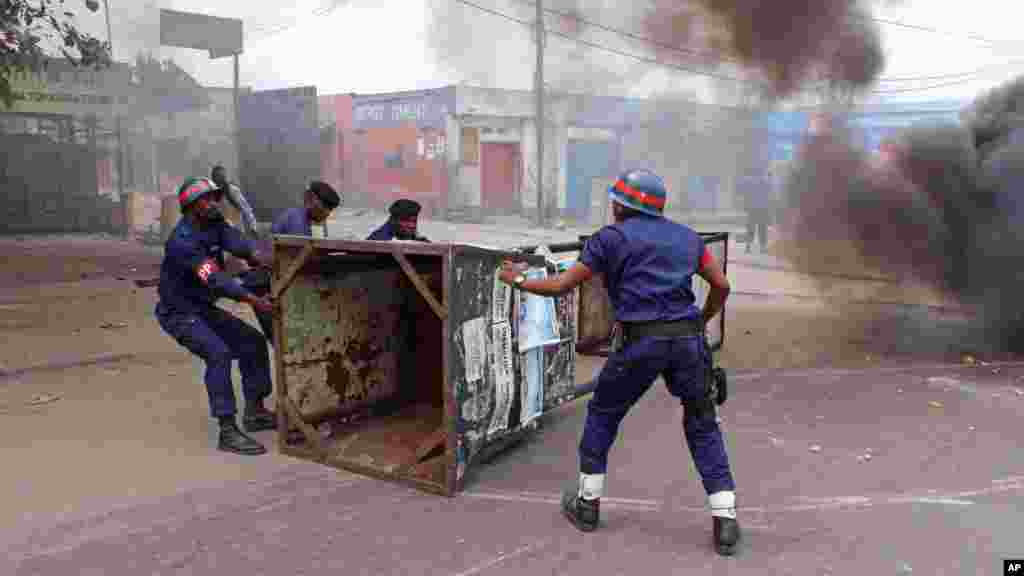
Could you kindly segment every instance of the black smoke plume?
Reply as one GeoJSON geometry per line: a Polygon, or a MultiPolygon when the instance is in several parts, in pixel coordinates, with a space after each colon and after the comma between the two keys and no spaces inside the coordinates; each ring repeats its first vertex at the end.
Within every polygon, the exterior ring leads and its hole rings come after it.
{"type": "Polygon", "coordinates": [[[902,281],[925,285],[975,313],[972,328],[992,351],[1024,352],[1024,276],[1020,264],[1024,243],[1021,195],[1024,188],[1024,131],[1020,111],[1024,110],[1024,79],[1018,79],[980,97],[963,112],[961,124],[921,124],[908,127],[884,143],[879,154],[867,154],[852,144],[851,133],[840,124],[827,128],[821,124],[805,140],[794,170],[787,183],[786,228],[792,260],[805,269],[836,264],[837,253],[850,264],[902,281]]]}
{"type": "Polygon", "coordinates": [[[857,0],[776,0],[769,2],[751,2],[743,0],[654,0],[644,20],[646,31],[655,40],[660,59],[696,61],[706,64],[733,61],[748,69],[756,70],[767,83],[766,95],[783,98],[813,84],[845,92],[856,91],[870,86],[881,72],[884,62],[879,33],[867,7],[857,0]]]}

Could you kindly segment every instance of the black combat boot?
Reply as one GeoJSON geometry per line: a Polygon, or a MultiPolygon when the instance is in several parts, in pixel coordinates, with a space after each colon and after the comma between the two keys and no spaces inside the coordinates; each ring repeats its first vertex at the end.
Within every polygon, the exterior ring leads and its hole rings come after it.
{"type": "Polygon", "coordinates": [[[599,520],[599,499],[587,500],[580,498],[575,490],[566,489],[563,494],[562,501],[562,511],[568,520],[580,530],[584,532],[591,532],[597,529],[599,520]]]}
{"type": "Polygon", "coordinates": [[[218,447],[219,450],[245,455],[260,455],[268,452],[262,444],[243,433],[237,426],[233,418],[221,420],[218,447]]]}
{"type": "Polygon", "coordinates": [[[251,433],[259,431],[276,429],[276,421],[275,414],[264,407],[261,400],[259,402],[248,404],[245,410],[243,418],[243,425],[246,431],[251,433]]]}
{"type": "Polygon", "coordinates": [[[740,540],[740,531],[738,523],[735,519],[717,516],[713,518],[714,526],[713,524],[714,541],[718,554],[724,556],[731,556],[735,554],[740,540]]]}

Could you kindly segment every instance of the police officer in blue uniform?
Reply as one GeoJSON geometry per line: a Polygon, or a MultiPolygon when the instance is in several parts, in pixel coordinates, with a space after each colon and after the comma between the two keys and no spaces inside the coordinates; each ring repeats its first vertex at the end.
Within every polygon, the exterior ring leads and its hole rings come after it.
{"type": "MultiPolygon", "coordinates": [[[[341,203],[341,197],[335,189],[326,182],[314,180],[305,189],[303,206],[289,209],[279,215],[272,225],[271,233],[275,235],[291,235],[312,237],[312,224],[323,224],[341,203]]],[[[240,275],[239,279],[247,290],[258,296],[269,294],[271,282],[269,269],[251,269],[240,275]]],[[[273,346],[273,325],[271,312],[255,310],[255,315],[268,342],[273,346]]]]}
{"type": "Polygon", "coordinates": [[[307,187],[304,194],[303,206],[289,209],[282,213],[274,222],[271,229],[272,234],[283,235],[312,236],[312,224],[323,224],[341,203],[342,199],[336,190],[326,182],[314,180],[307,187]]]}
{"type": "Polygon", "coordinates": [[[404,198],[395,201],[389,208],[390,219],[373,232],[367,239],[374,241],[407,240],[429,242],[428,238],[418,235],[418,216],[421,210],[421,205],[416,201],[404,198]]]}
{"type": "Polygon", "coordinates": [[[226,223],[216,204],[217,185],[208,178],[188,178],[178,190],[178,199],[183,216],[167,240],[158,289],[159,299],[155,312],[160,327],[183,347],[203,359],[206,365],[205,378],[212,416],[220,422],[219,449],[240,454],[263,454],[267,449],[237,428],[235,396],[231,378],[232,359],[238,359],[246,404],[243,423],[248,432],[275,428],[274,415],[262,405],[272,389],[268,347],[260,331],[214,305],[217,298],[224,297],[251,304],[258,313],[273,310],[269,297],[253,295],[223,269],[225,251],[255,266],[270,267],[272,259],[269,254],[255,249],[254,244],[226,223]]]}
{"type": "Polygon", "coordinates": [[[531,293],[547,296],[563,295],[595,275],[602,275],[621,331],[607,362],[598,377],[579,447],[580,475],[578,487],[563,494],[562,511],[578,529],[588,532],[597,528],[609,452],[623,417],[661,375],[671,394],[680,400],[685,410],[683,425],[685,437],[708,496],[713,520],[713,538],[718,554],[732,555],[741,537],[735,513],[734,483],[721,430],[718,425],[709,374],[711,358],[704,335],[705,324],[721,310],[729,291],[729,282],[696,231],[662,217],[667,192],[661,178],[646,169],[625,172],[609,190],[616,223],[603,227],[585,243],[578,262],[560,275],[541,279],[526,279],[520,266],[506,262],[500,275],[503,281],[531,293]],[[711,289],[703,309],[697,307],[691,280],[694,273],[709,281],[711,289]]]}

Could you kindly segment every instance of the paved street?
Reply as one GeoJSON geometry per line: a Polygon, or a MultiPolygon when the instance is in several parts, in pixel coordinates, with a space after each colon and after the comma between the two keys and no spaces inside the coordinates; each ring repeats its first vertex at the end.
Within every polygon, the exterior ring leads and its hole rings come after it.
{"type": "MultiPolygon", "coordinates": [[[[722,360],[733,372],[733,397],[721,412],[739,486],[738,498],[747,541],[740,557],[724,560],[713,555],[702,490],[680,436],[680,411],[659,383],[626,421],[613,452],[602,532],[580,535],[561,518],[556,507],[559,490],[573,479],[585,399],[553,412],[538,435],[471,473],[466,492],[448,500],[274,454],[253,459],[213,451],[215,428],[208,419],[201,365],[160,332],[152,316],[154,290],[135,288],[127,278],[150,276],[159,260],[159,252],[108,239],[40,238],[0,241],[19,280],[0,287],[0,331],[11,336],[0,355],[0,448],[6,471],[0,478],[0,574],[324,574],[339,570],[357,574],[595,574],[676,573],[684,568],[712,574],[995,574],[1002,556],[1020,556],[1024,473],[1019,425],[1024,407],[1024,365],[980,364],[996,358],[980,349],[975,365],[961,363],[960,339],[939,329],[956,321],[914,308],[815,301],[815,282],[777,267],[738,264],[729,270],[735,285],[722,360]]],[[[833,287],[834,295],[878,295],[882,287],[851,279],[833,287]]],[[[601,365],[601,359],[580,362],[580,382],[601,365]]],[[[462,238],[483,238],[490,233],[459,225],[462,238]]],[[[915,293],[900,289],[893,294],[911,302],[915,293]]]]}
{"type": "Polygon", "coordinates": [[[1024,519],[1024,470],[1021,466],[1019,427],[1024,405],[1019,386],[1024,367],[1014,366],[947,366],[847,371],[813,370],[735,375],[736,395],[722,413],[739,486],[739,505],[747,540],[740,557],[717,559],[709,547],[709,522],[698,481],[680,441],[679,410],[660,386],[645,398],[625,424],[613,453],[602,530],[589,536],[578,533],[559,516],[555,504],[558,491],[572,477],[584,403],[569,406],[550,417],[542,433],[477,471],[464,493],[450,500],[276,456],[267,458],[253,477],[150,501],[140,500],[94,518],[69,518],[30,534],[22,531],[7,553],[10,574],[211,574],[225,570],[255,574],[325,574],[338,569],[348,574],[577,574],[674,573],[685,568],[707,573],[765,574],[995,574],[1003,557],[1024,555],[1019,531],[1024,519]]]}

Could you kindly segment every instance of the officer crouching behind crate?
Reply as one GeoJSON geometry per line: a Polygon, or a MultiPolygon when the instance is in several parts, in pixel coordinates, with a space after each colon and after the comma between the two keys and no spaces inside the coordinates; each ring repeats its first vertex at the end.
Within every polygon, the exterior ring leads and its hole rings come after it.
{"type": "Polygon", "coordinates": [[[421,210],[421,205],[413,200],[402,198],[394,202],[389,208],[390,219],[374,231],[368,236],[366,240],[381,241],[401,240],[429,242],[428,238],[418,235],[418,217],[421,210]]]}
{"type": "Polygon", "coordinates": [[[734,481],[715,411],[715,391],[711,385],[711,359],[704,335],[705,324],[722,309],[730,288],[728,281],[696,231],[662,217],[667,192],[661,178],[647,170],[634,170],[624,173],[609,190],[616,223],[602,228],[585,243],[578,262],[566,272],[550,278],[527,280],[518,264],[506,263],[499,277],[505,282],[537,295],[556,296],[570,291],[596,274],[602,275],[622,333],[598,377],[595,392],[588,405],[584,432],[579,446],[580,476],[578,487],[563,494],[562,512],[581,531],[597,529],[608,455],[623,417],[661,375],[670,391],[685,407],[683,424],[686,440],[708,496],[713,520],[713,536],[717,551],[725,556],[734,553],[740,537],[735,511],[734,481]],[[694,273],[709,281],[711,289],[703,309],[697,307],[691,281],[694,273]]]}
{"type": "Polygon", "coordinates": [[[178,198],[183,216],[168,238],[161,268],[156,315],[160,327],[180,344],[205,362],[205,380],[212,416],[220,421],[219,449],[240,454],[264,454],[265,447],[238,429],[235,418],[236,407],[231,375],[232,359],[238,359],[246,404],[243,423],[248,432],[275,428],[274,415],[262,405],[272,388],[268,347],[263,336],[258,330],[216,306],[215,301],[221,297],[248,303],[261,313],[272,311],[272,304],[268,297],[254,295],[223,270],[225,251],[255,266],[270,267],[271,254],[255,250],[254,244],[225,222],[215,203],[216,184],[208,178],[190,178],[178,189],[178,198]]]}
{"type": "MultiPolygon", "coordinates": [[[[334,210],[341,205],[342,199],[336,190],[326,182],[314,180],[308,184],[304,194],[303,206],[289,209],[280,214],[272,224],[271,233],[275,235],[289,235],[313,237],[312,225],[323,225],[334,210]]],[[[239,275],[238,279],[245,289],[258,296],[268,295],[271,289],[271,272],[267,269],[251,269],[239,275]]],[[[255,310],[255,315],[267,341],[273,345],[273,325],[271,312],[255,310]]]]}

